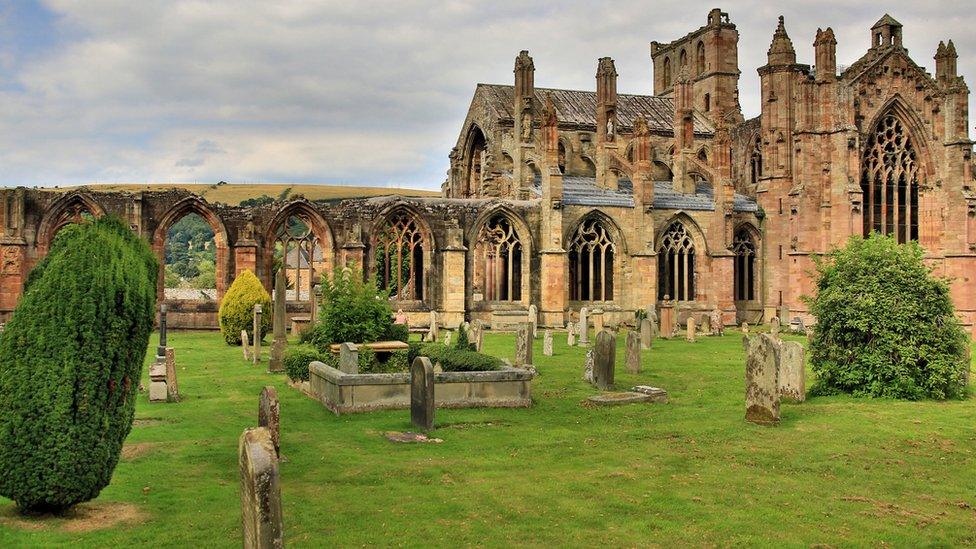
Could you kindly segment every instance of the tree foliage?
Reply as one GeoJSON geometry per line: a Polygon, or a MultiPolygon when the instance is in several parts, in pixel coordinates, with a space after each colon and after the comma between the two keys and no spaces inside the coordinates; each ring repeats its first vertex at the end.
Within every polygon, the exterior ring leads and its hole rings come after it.
{"type": "Polygon", "coordinates": [[[94,222],[67,226],[59,232],[48,254],[33,271],[0,343],[0,494],[14,500],[25,511],[60,511],[94,498],[108,484],[132,424],[137,390],[154,316],[158,264],[147,244],[132,233],[120,219],[107,217],[94,222]]]}
{"type": "Polygon", "coordinates": [[[261,340],[271,330],[273,315],[271,297],[258,278],[249,270],[245,269],[239,274],[225,294],[219,308],[218,317],[220,328],[226,343],[230,345],[241,345],[241,332],[246,331],[251,341],[255,341],[255,336],[253,328],[253,313],[254,305],[260,303],[262,307],[262,315],[261,332],[258,336],[261,340]]]}
{"type": "Polygon", "coordinates": [[[943,399],[961,396],[965,392],[964,373],[969,367],[965,351],[968,340],[955,316],[947,280],[935,277],[923,261],[923,251],[916,242],[900,245],[892,238],[874,234],[868,239],[852,238],[843,249],[835,250],[825,259],[817,262],[817,295],[807,300],[817,321],[811,347],[811,361],[817,380],[812,392],[818,394],[845,392],[860,396],[914,399],[928,398],[943,399]]]}
{"type": "Polygon", "coordinates": [[[171,226],[167,233],[165,249],[165,284],[167,288],[185,288],[208,289],[216,287],[215,265],[216,257],[215,233],[208,223],[198,214],[189,213],[171,226]]]}
{"type": "Polygon", "coordinates": [[[362,272],[344,269],[334,272],[331,277],[324,277],[321,284],[322,292],[322,300],[318,324],[310,336],[311,341],[321,352],[327,352],[329,344],[345,342],[362,343],[383,340],[394,334],[392,315],[387,293],[378,289],[375,280],[364,281],[362,272]]]}

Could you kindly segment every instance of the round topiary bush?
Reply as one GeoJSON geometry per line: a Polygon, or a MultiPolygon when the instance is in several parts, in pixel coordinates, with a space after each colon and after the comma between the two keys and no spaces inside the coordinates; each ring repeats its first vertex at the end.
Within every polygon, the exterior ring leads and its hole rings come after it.
{"type": "Polygon", "coordinates": [[[230,345],[241,345],[241,331],[246,331],[250,340],[254,341],[255,335],[253,331],[253,311],[254,305],[260,303],[262,307],[261,340],[271,330],[273,317],[271,297],[258,278],[249,270],[243,270],[235,279],[225,294],[221,303],[218,314],[220,328],[226,343],[230,345]]]}
{"type": "Polygon", "coordinates": [[[47,255],[30,274],[28,282],[0,343],[0,494],[15,501],[22,510],[32,512],[58,512],[96,497],[109,482],[125,439],[131,429],[141,370],[154,318],[158,264],[148,246],[116,218],[104,218],[93,223],[70,225],[61,230],[47,255]]]}
{"type": "Polygon", "coordinates": [[[892,238],[874,234],[869,239],[852,238],[843,249],[836,250],[817,263],[817,295],[807,300],[817,321],[811,346],[811,363],[817,377],[812,394],[850,393],[859,396],[917,399],[926,398],[943,399],[963,396],[965,389],[964,375],[969,367],[966,351],[968,339],[956,318],[947,280],[935,277],[923,261],[923,250],[916,242],[900,245],[892,238]]]}

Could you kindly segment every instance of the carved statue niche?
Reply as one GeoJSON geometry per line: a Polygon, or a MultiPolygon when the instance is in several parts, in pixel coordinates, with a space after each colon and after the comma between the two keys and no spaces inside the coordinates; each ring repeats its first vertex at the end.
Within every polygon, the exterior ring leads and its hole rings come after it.
{"type": "Polygon", "coordinates": [[[531,141],[533,133],[533,120],[531,104],[531,98],[523,98],[521,121],[521,138],[522,142],[527,142],[531,141]]]}

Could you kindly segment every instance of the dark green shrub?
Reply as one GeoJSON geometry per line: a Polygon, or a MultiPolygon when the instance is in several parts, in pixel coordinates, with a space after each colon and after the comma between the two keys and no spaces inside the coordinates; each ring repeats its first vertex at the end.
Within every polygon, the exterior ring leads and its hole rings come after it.
{"type": "Polygon", "coordinates": [[[289,378],[294,381],[308,381],[309,377],[309,363],[313,361],[322,361],[321,354],[315,349],[304,347],[295,347],[287,350],[283,360],[285,370],[289,378]]]}
{"type": "Polygon", "coordinates": [[[110,482],[124,440],[131,429],[141,371],[154,318],[158,264],[146,242],[136,236],[118,218],[104,218],[89,224],[69,225],[60,231],[48,254],[35,269],[0,343],[0,494],[15,501],[22,510],[59,512],[95,497],[110,482]]]}
{"type": "Polygon", "coordinates": [[[409,342],[409,326],[402,324],[391,324],[389,331],[386,336],[386,339],[392,341],[396,341],[409,342]]]}
{"type": "Polygon", "coordinates": [[[422,345],[419,351],[419,356],[426,356],[434,363],[439,362],[444,371],[489,371],[501,369],[504,364],[500,359],[484,354],[468,350],[464,350],[446,346],[441,343],[431,342],[422,345]]]}
{"type": "Polygon", "coordinates": [[[253,313],[254,305],[260,303],[262,307],[261,332],[258,337],[263,340],[265,335],[270,332],[273,318],[271,299],[269,294],[260,281],[250,270],[243,270],[235,279],[225,294],[221,302],[218,314],[219,325],[225,341],[230,345],[241,345],[241,332],[246,331],[251,341],[255,341],[255,336],[253,328],[253,313]]]}
{"type": "Polygon", "coordinates": [[[410,363],[408,359],[409,350],[399,350],[391,353],[387,361],[386,370],[390,372],[404,372],[409,371],[410,363]]]}
{"type": "Polygon", "coordinates": [[[475,345],[469,341],[468,333],[462,324],[459,328],[457,334],[457,338],[453,345],[455,349],[467,351],[475,351],[475,345]]]}
{"type": "Polygon", "coordinates": [[[386,293],[379,290],[372,278],[369,282],[364,282],[361,273],[346,268],[322,280],[322,301],[319,324],[309,339],[321,352],[327,352],[330,344],[346,342],[361,343],[379,341],[389,334],[393,324],[392,313],[386,293]]]}
{"type": "Polygon", "coordinates": [[[964,392],[964,369],[969,367],[964,354],[969,341],[955,317],[947,280],[935,277],[923,261],[923,249],[916,243],[899,245],[891,238],[873,234],[869,239],[852,238],[844,248],[832,252],[826,259],[817,262],[817,296],[806,299],[817,321],[811,346],[811,363],[817,378],[811,394],[850,393],[859,396],[917,399],[926,398],[943,399],[961,396],[964,392]]]}

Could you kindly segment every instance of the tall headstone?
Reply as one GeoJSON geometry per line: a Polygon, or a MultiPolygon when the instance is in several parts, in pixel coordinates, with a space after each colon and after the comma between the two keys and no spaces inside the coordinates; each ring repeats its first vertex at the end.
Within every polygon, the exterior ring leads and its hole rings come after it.
{"type": "Polygon", "coordinates": [[[774,336],[778,337],[781,327],[780,318],[774,316],[771,320],[770,324],[771,326],[770,333],[774,336]]]}
{"type": "Polygon", "coordinates": [[[245,549],[283,548],[282,513],[278,461],[268,428],[259,427],[243,431],[239,441],[240,492],[243,535],[243,545],[245,549]]]}
{"type": "Polygon", "coordinates": [[[789,326],[790,318],[789,308],[784,304],[779,307],[778,314],[778,318],[780,319],[781,325],[785,323],[789,326]]]}
{"type": "Polygon", "coordinates": [[[597,333],[594,354],[593,381],[597,388],[601,390],[608,390],[613,388],[614,382],[614,374],[616,343],[616,336],[605,330],[597,333]]]}
{"type": "Polygon", "coordinates": [[[251,361],[251,355],[249,342],[249,338],[246,330],[242,330],[241,335],[242,347],[244,359],[246,361],[251,361]]]}
{"type": "Polygon", "coordinates": [[[583,380],[587,382],[592,384],[594,382],[593,378],[594,362],[594,349],[589,349],[586,351],[585,358],[583,376],[583,380]]]}
{"type": "Polygon", "coordinates": [[[780,354],[781,350],[779,341],[769,334],[761,333],[745,340],[746,354],[746,420],[760,425],[772,425],[778,423],[780,416],[779,370],[780,354]]]}
{"type": "Polygon", "coordinates": [[[585,346],[589,344],[588,336],[589,326],[589,320],[588,316],[589,312],[585,306],[580,309],[579,336],[579,344],[585,346]]]}
{"type": "Polygon", "coordinates": [[[317,324],[318,310],[321,299],[321,294],[322,290],[320,284],[315,284],[311,293],[310,316],[310,326],[313,327],[317,324]]]}
{"type": "Polygon", "coordinates": [[[641,369],[641,334],[634,330],[627,332],[626,343],[626,366],[627,372],[633,374],[640,373],[641,369]]]}
{"type": "Polygon", "coordinates": [[[166,377],[167,395],[169,402],[178,402],[180,399],[175,360],[175,350],[171,347],[167,347],[165,353],[166,377]]]}
{"type": "Polygon", "coordinates": [[[438,314],[436,310],[430,310],[430,327],[429,331],[430,341],[436,341],[438,338],[438,314]]]}
{"type": "Polygon", "coordinates": [[[546,356],[553,356],[553,335],[551,330],[548,329],[544,331],[543,344],[543,354],[546,356]]]}
{"type": "Polygon", "coordinates": [[[519,323],[516,334],[516,346],[515,367],[522,367],[531,366],[533,362],[532,350],[533,351],[531,332],[531,323],[519,323]]]}
{"type": "Polygon", "coordinates": [[[262,328],[262,305],[259,303],[254,305],[253,314],[253,338],[252,360],[255,365],[262,361],[261,352],[262,328]]]}
{"type": "Polygon", "coordinates": [[[339,345],[339,370],[347,374],[359,374],[358,346],[352,343],[346,342],[339,345]]]}
{"type": "Polygon", "coordinates": [[[711,331],[711,319],[710,315],[703,314],[696,321],[696,327],[701,331],[703,335],[708,335],[711,331]]]}
{"type": "Polygon", "coordinates": [[[692,342],[696,342],[696,322],[694,316],[689,316],[686,321],[686,337],[687,341],[692,342]]]}
{"type": "Polygon", "coordinates": [[[576,325],[572,322],[570,322],[567,327],[567,345],[570,347],[575,346],[576,342],[576,325]]]}
{"type": "Polygon", "coordinates": [[[286,324],[286,283],[284,269],[278,269],[276,276],[274,295],[273,326],[273,331],[274,337],[270,355],[269,368],[269,372],[280,372],[284,371],[284,356],[287,345],[286,324]]]}
{"type": "Polygon", "coordinates": [[[604,321],[604,313],[602,309],[594,309],[591,313],[594,331],[596,333],[603,331],[605,326],[604,321]]]}
{"type": "Polygon", "coordinates": [[[779,375],[779,391],[781,397],[800,402],[805,401],[805,352],[803,347],[800,343],[792,341],[783,341],[781,345],[779,375]]]}
{"type": "Polygon", "coordinates": [[[167,339],[167,305],[164,303],[159,306],[159,344],[157,348],[156,356],[159,357],[165,356],[166,350],[168,344],[167,339]]]}
{"type": "Polygon", "coordinates": [[[411,366],[411,421],[413,425],[422,430],[427,431],[432,430],[434,417],[434,371],[433,366],[427,357],[416,357],[411,366]]]}
{"type": "Polygon", "coordinates": [[[641,347],[644,349],[651,349],[653,342],[653,325],[650,319],[645,317],[640,321],[640,335],[641,347]]]}
{"type": "Polygon", "coordinates": [[[259,398],[258,417],[258,426],[267,428],[270,434],[276,457],[280,457],[280,405],[275,387],[269,386],[265,386],[262,391],[259,398]]]}
{"type": "Polygon", "coordinates": [[[529,322],[530,322],[532,331],[531,335],[533,339],[538,337],[537,331],[538,327],[538,309],[535,304],[531,304],[528,309],[529,322]]]}
{"type": "Polygon", "coordinates": [[[666,296],[661,306],[660,325],[660,336],[665,339],[670,339],[674,335],[673,331],[675,322],[674,315],[674,305],[668,300],[668,296],[666,296]]]}
{"type": "Polygon", "coordinates": [[[475,333],[474,337],[475,349],[477,352],[481,352],[483,347],[484,335],[484,326],[481,320],[476,320],[474,326],[475,333]]]}
{"type": "Polygon", "coordinates": [[[719,309],[714,309],[710,315],[711,335],[716,336],[724,336],[724,322],[723,318],[722,313],[719,309]]]}

